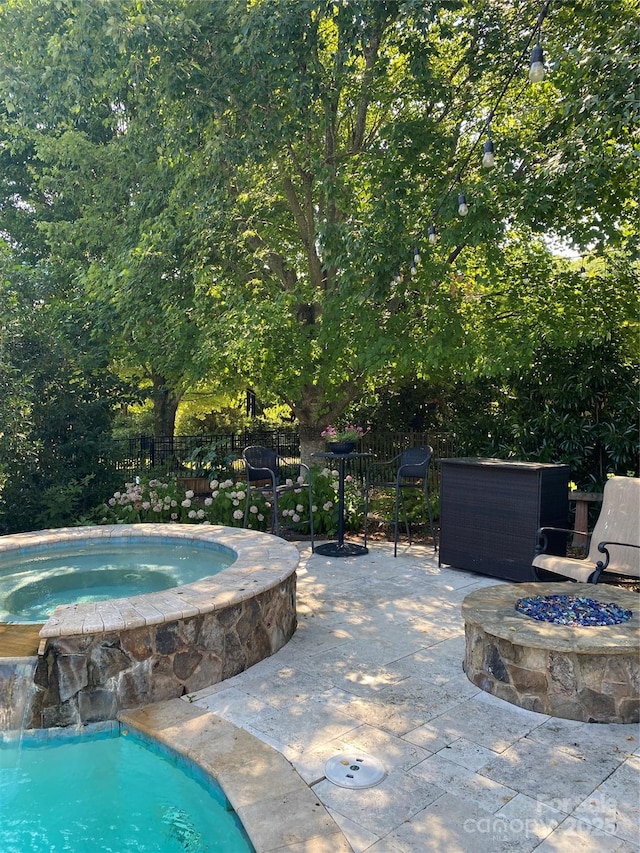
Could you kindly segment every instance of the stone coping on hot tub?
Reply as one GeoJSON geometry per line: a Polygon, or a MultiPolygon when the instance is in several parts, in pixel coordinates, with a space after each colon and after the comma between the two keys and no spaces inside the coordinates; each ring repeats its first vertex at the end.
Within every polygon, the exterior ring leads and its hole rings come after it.
{"type": "Polygon", "coordinates": [[[52,638],[111,632],[157,625],[209,613],[241,603],[255,596],[256,592],[275,588],[294,573],[298,565],[299,553],[294,544],[265,533],[216,525],[142,524],[127,525],[102,525],[56,529],[0,536],[0,555],[42,548],[89,539],[113,540],[153,538],[154,542],[210,543],[231,549],[237,556],[232,564],[217,574],[192,583],[162,591],[103,601],[59,606],[40,630],[42,642],[52,638]]]}

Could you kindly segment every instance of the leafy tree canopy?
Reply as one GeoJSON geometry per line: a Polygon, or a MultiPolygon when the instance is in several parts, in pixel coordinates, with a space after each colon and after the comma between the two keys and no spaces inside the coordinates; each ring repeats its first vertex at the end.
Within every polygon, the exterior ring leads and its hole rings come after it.
{"type": "Polygon", "coordinates": [[[96,312],[92,335],[113,344],[113,356],[144,371],[170,410],[189,384],[214,369],[220,381],[269,388],[290,404],[308,440],[372,384],[392,375],[438,376],[449,371],[494,372],[530,362],[540,337],[570,345],[583,336],[602,339],[616,324],[632,338],[638,197],[637,0],[579,0],[571,4],[527,0],[255,0],[102,2],[17,0],[0,11],[0,45],[3,153],[12,170],[4,186],[3,221],[25,245],[45,247],[54,262],[73,266],[79,288],[96,312]],[[554,262],[542,238],[554,235],[607,261],[587,277],[554,262]],[[529,51],[540,33],[550,71],[541,85],[527,82],[529,51]],[[489,130],[497,152],[495,169],[480,168],[481,147],[489,130]],[[469,200],[469,216],[455,215],[459,191],[469,200]],[[434,246],[425,239],[431,223],[440,235],[434,246]]]}

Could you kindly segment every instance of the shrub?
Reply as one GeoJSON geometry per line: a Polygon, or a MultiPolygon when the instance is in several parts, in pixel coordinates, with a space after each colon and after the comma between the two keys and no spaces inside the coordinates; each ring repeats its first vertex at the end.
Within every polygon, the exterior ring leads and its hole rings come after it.
{"type": "MultiPolygon", "coordinates": [[[[314,517],[314,534],[334,535],[338,527],[338,502],[339,480],[338,471],[324,467],[311,469],[312,501],[312,509],[314,517]]],[[[278,499],[282,525],[308,531],[308,506],[306,488],[301,482],[301,488],[284,494],[278,499]]],[[[357,529],[361,526],[363,515],[363,498],[362,491],[352,477],[346,476],[345,481],[345,529],[357,529]]]]}
{"type": "MultiPolygon", "coordinates": [[[[245,505],[247,497],[245,486],[230,479],[220,482],[213,480],[211,484],[211,495],[198,500],[192,491],[181,489],[174,478],[159,479],[138,477],[132,482],[125,483],[123,490],[116,491],[97,513],[98,523],[113,524],[149,522],[162,523],[217,524],[233,527],[242,527],[244,522],[245,505]]],[[[270,507],[268,503],[261,495],[251,495],[248,528],[266,530],[270,507]]]]}
{"type": "MultiPolygon", "coordinates": [[[[247,528],[258,530],[270,530],[271,503],[258,492],[252,492],[248,497],[245,483],[231,479],[210,481],[211,494],[203,498],[196,498],[192,491],[181,488],[175,478],[137,477],[115,493],[93,514],[93,520],[102,524],[151,523],[217,524],[233,527],[243,527],[247,499],[249,503],[247,528]]],[[[338,525],[338,471],[325,469],[312,469],[312,500],[315,533],[331,535],[336,533],[338,525]]],[[[300,487],[279,497],[280,525],[302,531],[308,531],[308,507],[306,487],[301,480],[300,487]]],[[[345,528],[354,530],[361,528],[363,515],[363,491],[349,475],[345,480],[345,528]]]]}

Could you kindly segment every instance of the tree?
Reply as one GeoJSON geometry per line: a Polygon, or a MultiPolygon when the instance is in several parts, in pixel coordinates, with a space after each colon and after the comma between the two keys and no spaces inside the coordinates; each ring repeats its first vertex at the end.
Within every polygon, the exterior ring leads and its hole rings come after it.
{"type": "Polygon", "coordinates": [[[0,532],[6,533],[75,523],[81,514],[104,498],[111,485],[109,467],[103,460],[104,438],[110,431],[114,400],[125,399],[125,390],[109,370],[105,352],[94,347],[86,333],[87,318],[80,305],[49,297],[57,288],[45,263],[37,267],[21,262],[6,244],[0,244],[3,250],[0,260],[0,385],[4,389],[0,399],[0,532]]]}
{"type": "Polygon", "coordinates": [[[207,198],[198,197],[204,245],[217,242],[203,279],[224,296],[219,336],[226,334],[226,351],[240,372],[280,393],[300,422],[303,453],[316,447],[320,430],[373,382],[415,371],[422,377],[463,362],[469,371],[487,368],[501,349],[524,365],[536,350],[536,334],[562,335],[567,329],[560,315],[568,311],[584,320],[598,301],[578,302],[568,288],[560,299],[541,278],[553,265],[535,234],[550,230],[584,245],[594,237],[584,220],[601,220],[616,198],[618,221],[600,229],[599,240],[633,246],[630,212],[638,189],[632,166],[632,144],[624,134],[634,116],[627,97],[634,87],[630,57],[634,3],[582,2],[574,22],[567,9],[545,20],[545,38],[561,58],[556,81],[535,88],[521,82],[506,92],[499,111],[494,95],[512,71],[514,57],[527,48],[525,29],[541,6],[494,3],[289,2],[266,0],[254,4],[195,5],[201,13],[188,58],[168,52],[167,61],[179,70],[181,98],[204,101],[215,112],[193,157],[193,188],[208,184],[207,198]],[[623,60],[612,60],[622,104],[615,98],[598,101],[608,143],[597,171],[592,157],[572,144],[582,136],[583,113],[563,100],[585,95],[586,76],[574,72],[586,54],[593,66],[597,49],[587,47],[594,28],[600,31],[595,44],[603,48],[603,24],[623,52],[623,60]],[[496,338],[493,317],[477,330],[470,328],[468,301],[475,284],[464,294],[451,278],[482,279],[483,305],[503,305],[501,334],[496,338]],[[426,225],[452,206],[463,170],[465,183],[474,192],[469,218],[448,221],[435,250],[423,241],[426,225]],[[487,176],[469,163],[488,110],[502,147],[502,165],[487,176]],[[512,258],[528,254],[539,263],[539,274],[511,283],[512,258]],[[421,264],[409,274],[414,241],[418,245],[421,264]],[[568,189],[587,174],[589,191],[568,189]],[[613,181],[602,170],[602,164],[616,164],[613,181]],[[575,157],[570,168],[559,168],[568,154],[575,157]],[[567,226],[580,214],[580,228],[567,226]]]}
{"type": "Polygon", "coordinates": [[[84,299],[91,322],[87,332],[96,347],[109,349],[111,360],[129,377],[137,377],[143,393],[149,393],[154,405],[156,434],[172,435],[177,407],[185,389],[203,376],[202,339],[210,333],[193,318],[195,284],[189,253],[189,210],[174,202],[177,170],[166,156],[162,105],[153,95],[152,62],[146,62],[144,45],[140,55],[125,53],[118,32],[129,22],[144,26],[144,16],[136,17],[136,10],[118,2],[93,3],[19,4],[2,9],[2,42],[0,49],[4,71],[3,99],[5,110],[3,155],[13,177],[5,182],[2,226],[24,252],[38,244],[68,294],[84,299]],[[32,234],[21,226],[25,210],[37,224],[32,234]]]}
{"type": "MultiPolygon", "coordinates": [[[[58,3],[17,3],[3,11],[5,85],[2,92],[11,130],[31,156],[51,251],[70,246],[107,338],[121,326],[121,358],[147,364],[171,411],[184,386],[208,367],[231,383],[246,380],[259,390],[267,386],[289,404],[300,424],[304,456],[317,446],[321,429],[366,389],[388,377],[441,375],[450,369],[492,370],[504,348],[523,366],[533,357],[543,308],[577,306],[570,288],[554,299],[541,275],[511,280],[512,259],[533,256],[540,270],[552,268],[547,252],[530,243],[546,231],[588,246],[595,236],[633,256],[638,177],[632,166],[637,105],[633,99],[637,0],[581,0],[570,9],[545,2],[504,3],[497,0],[295,0],[144,2],[62,0],[58,3]],[[526,83],[528,52],[541,26],[553,73],[541,86],[526,83]],[[498,150],[498,165],[490,172],[480,170],[478,153],[489,126],[498,150]],[[455,199],[462,188],[470,201],[468,217],[455,217],[455,199]],[[441,234],[435,247],[424,238],[432,222],[441,234]],[[473,301],[503,316],[499,324],[473,301]],[[583,127],[588,117],[597,117],[598,131],[583,127]],[[584,73],[599,66],[607,74],[584,73]]],[[[562,334],[557,312],[545,314],[549,333],[562,334]]],[[[595,304],[587,294],[581,317],[595,304]]]]}

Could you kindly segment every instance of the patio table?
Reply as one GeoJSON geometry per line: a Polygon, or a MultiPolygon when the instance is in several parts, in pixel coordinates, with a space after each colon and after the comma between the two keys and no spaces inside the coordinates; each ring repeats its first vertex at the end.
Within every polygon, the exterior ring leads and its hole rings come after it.
{"type": "Polygon", "coordinates": [[[339,478],[338,521],[337,541],[324,543],[315,547],[315,552],[322,555],[332,557],[346,557],[363,555],[368,553],[368,548],[362,545],[344,541],[344,489],[346,461],[353,459],[364,459],[371,458],[374,454],[354,452],[343,454],[328,452],[319,452],[312,454],[313,457],[337,462],[339,478]]]}

